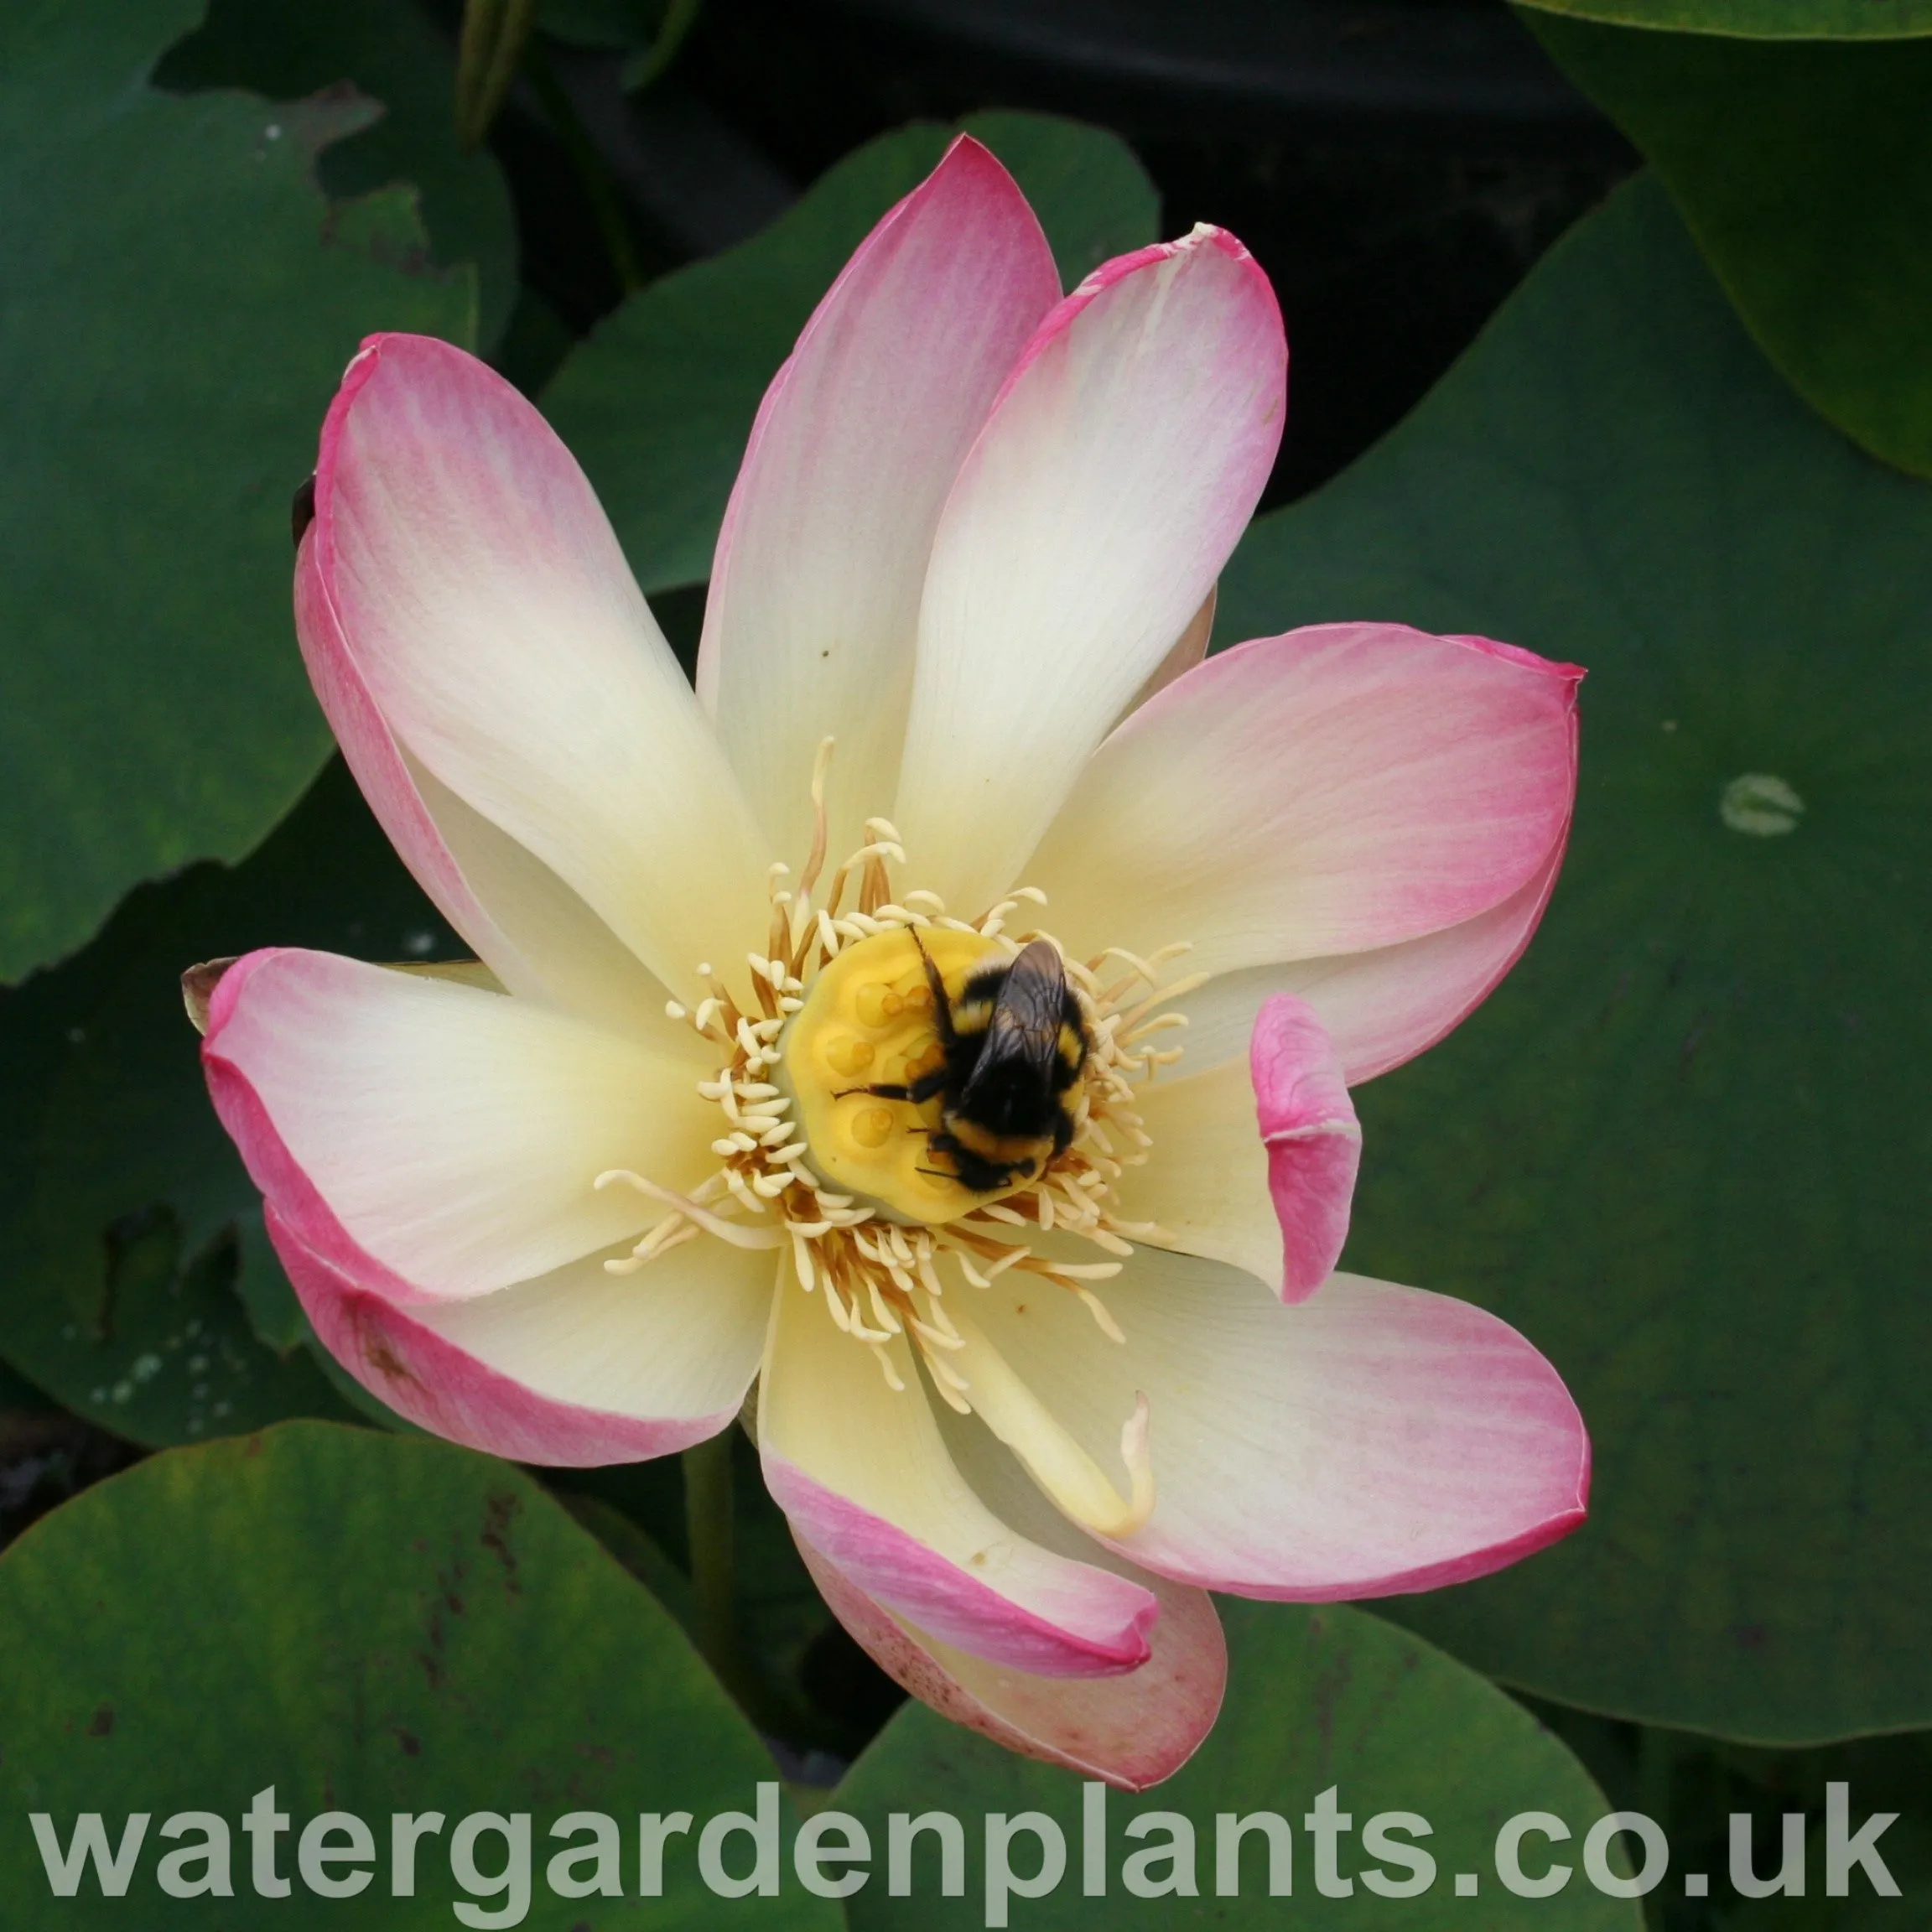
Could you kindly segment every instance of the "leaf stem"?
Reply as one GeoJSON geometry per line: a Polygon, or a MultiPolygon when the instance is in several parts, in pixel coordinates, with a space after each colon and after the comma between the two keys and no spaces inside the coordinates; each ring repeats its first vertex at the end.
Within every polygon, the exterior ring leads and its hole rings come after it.
{"type": "Polygon", "coordinates": [[[537,0],[466,0],[460,28],[455,94],[455,122],[459,142],[472,151],[481,145],[509,88],[534,25],[537,0]]]}
{"type": "Polygon", "coordinates": [[[735,1603],[735,1538],[732,1478],[733,1429],[729,1426],[719,1434],[682,1452],[689,1561],[694,1597],[694,1633],[699,1650],[724,1683],[742,1703],[746,1674],[737,1646],[735,1603]]]}
{"type": "Polygon", "coordinates": [[[621,289],[626,295],[642,288],[647,280],[617,188],[569,96],[540,48],[533,40],[526,49],[523,70],[581,184],[621,289]]]}
{"type": "Polygon", "coordinates": [[[704,0],[670,0],[652,46],[627,61],[621,73],[621,85],[626,92],[635,94],[646,90],[669,68],[699,17],[704,0]]]}

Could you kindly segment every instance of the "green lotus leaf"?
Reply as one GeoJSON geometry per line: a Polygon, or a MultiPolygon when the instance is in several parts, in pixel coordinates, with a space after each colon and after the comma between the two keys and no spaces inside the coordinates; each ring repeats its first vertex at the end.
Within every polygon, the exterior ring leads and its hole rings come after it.
{"type": "MultiPolygon", "coordinates": [[[[963,1821],[970,1881],[963,1897],[940,1896],[934,1840],[917,1841],[911,1895],[896,1899],[871,1883],[847,1903],[854,1932],[962,1932],[991,1923],[981,1882],[988,1815],[1042,1814],[1057,1832],[1068,1857],[1064,1880],[1046,1896],[1014,1900],[1011,1922],[1046,1932],[1211,1923],[1233,1929],[1304,1924],[1361,1928],[1483,1925],[1486,1932],[1638,1932],[1641,1908],[1592,1889],[1577,1869],[1576,1847],[1528,1840],[1521,1868],[1539,1874],[1552,1862],[1570,1864],[1571,1877],[1550,1897],[1520,1898],[1500,1883],[1494,1857],[1498,1829],[1519,1812],[1553,1813],[1578,1841],[1611,1808],[1570,1753],[1512,1699],[1417,1638],[1357,1610],[1223,1602],[1230,1653],[1229,1695],[1217,1727],[1193,1759],[1170,1780],[1137,1798],[1107,1794],[1101,1843],[1105,1892],[1088,1890],[1087,1807],[1100,1795],[1072,1774],[1015,1757],[916,1704],[906,1706],[849,1773],[833,1803],[862,1820],[875,1848],[889,1844],[889,1814],[944,1809],[963,1821]],[[1275,1812],[1288,1827],[1287,1898],[1272,1896],[1265,1826],[1238,1841],[1239,1893],[1220,1893],[1218,1820],[1275,1812]],[[1326,1885],[1306,1819],[1327,1790],[1332,1808],[1347,1815],[1326,1885]],[[1415,1847],[1400,1860],[1379,1857],[1369,1828],[1384,1812],[1413,1815],[1384,1825],[1415,1847]],[[1135,1894],[1128,1881],[1166,1887],[1187,1874],[1193,1890],[1135,1894]],[[1192,1857],[1171,1857],[1161,1846],[1192,1837],[1192,1857]],[[1167,1814],[1135,1835],[1136,1815],[1167,1814]]],[[[1023,1875],[1041,1871],[1043,1832],[1019,1835],[1008,1862],[1023,1875]]]]}
{"type": "Polygon", "coordinates": [[[0,488],[0,980],[73,951],[135,882],[202,857],[239,858],[284,813],[321,766],[329,740],[290,640],[289,493],[312,467],[317,427],[343,367],[365,333],[396,327],[472,340],[474,274],[432,267],[411,191],[398,188],[331,205],[313,178],[319,151],[371,123],[377,109],[351,96],[280,106],[233,92],[169,96],[143,80],[162,51],[198,23],[197,0],[69,0],[0,8],[0,255],[5,286],[0,382],[8,399],[0,488]]]}
{"type": "Polygon", "coordinates": [[[241,1432],[289,1415],[369,1412],[374,1400],[301,1347],[307,1327],[262,1228],[259,1197],[210,1105],[178,982],[185,967],[270,943],[305,945],[396,962],[452,954],[459,948],[387,845],[340,761],[332,761],[304,800],[258,851],[234,870],[210,863],[135,892],[82,953],[0,998],[0,1354],[90,1420],[150,1446],[241,1432]]]}
{"type": "Polygon", "coordinates": [[[1932,1378],[1932,1225],[1923,1208],[1932,1121],[1924,1103],[1932,871],[1932,489],[1872,463],[1791,396],[1742,331],[1656,182],[1640,179],[1561,242],[1415,415],[1351,470],[1304,503],[1257,521],[1223,579],[1220,633],[1229,639],[1350,617],[1483,634],[1582,664],[1581,791],[1570,854],[1541,932],[1498,992],[1440,1046],[1358,1093],[1366,1152],[1347,1266],[1472,1298],[1511,1320],[1551,1357],[1578,1399],[1597,1450],[1591,1521],[1565,1543],[1496,1576],[1386,1609],[1486,1672],[1572,1705],[1745,1740],[1792,1743],[1932,1724],[1932,1442],[1924,1394],[1932,1378]]]}
{"type": "MultiPolygon", "coordinates": [[[[647,592],[699,583],[709,574],[718,527],[761,397],[820,298],[873,224],[935,166],[954,131],[925,122],[883,136],[840,160],[769,228],[734,249],[668,275],[631,298],[569,356],[542,397],[546,413],[584,467],[613,522],[632,568],[647,592]]],[[[1044,116],[988,112],[960,124],[988,144],[1011,170],[1038,212],[1069,287],[1104,259],[1152,240],[1158,208],[1152,187],[1123,142],[1103,131],[1044,116]]]]}
{"type": "Polygon", "coordinates": [[[1932,0],[1519,0],[1519,4],[1559,15],[1640,29],[1770,39],[1894,39],[1932,34],[1932,0]]]}
{"type": "MultiPolygon", "coordinates": [[[[1707,34],[1659,34],[1535,14],[1524,16],[1565,70],[1622,127],[1654,167],[1743,321],[1773,362],[1807,401],[1876,456],[1917,475],[1932,476],[1932,256],[1925,245],[1932,208],[1932,37],[1900,41],[1750,40],[1707,34]]],[[[1932,32],[1932,8],[1919,8],[1919,32],[1932,32]]],[[[1880,18],[1891,10],[1867,0],[1851,3],[1880,18]]]]}
{"type": "MultiPolygon", "coordinates": [[[[0,1560],[0,1789],[9,1826],[0,1836],[0,1883],[10,1927],[39,1929],[112,1923],[448,1927],[455,1903],[477,1924],[515,1922],[463,1883],[453,1856],[460,1821],[470,1813],[528,1814],[532,1843],[530,1932],[618,1924],[644,1928],[730,1922],[782,1932],[834,1932],[839,1909],[798,1888],[721,1903],[699,1881],[693,1834],[669,1843],[660,1899],[638,1898],[638,1814],[748,1812],[776,1768],[668,1614],[542,1490],[513,1467],[446,1445],[319,1423],[293,1422],[260,1435],[164,1454],[86,1493],[26,1532],[0,1560]],[[55,1897],[27,1819],[43,1812],[67,1849],[80,1812],[101,1812],[117,1847],[128,1813],[151,1818],[126,1898],[108,1905],[86,1877],[77,1898],[55,1897]],[[228,1822],[235,1898],[177,1905],[157,1885],[166,1820],[177,1812],[213,1812],[228,1822]],[[545,1879],[559,1816],[601,1812],[616,1824],[626,1901],[558,1897],[545,1879]],[[331,1810],[361,1818],[379,1849],[360,1904],[323,1896],[297,1872],[296,1840],[309,1820],[331,1810]],[[268,1786],[292,1825],[276,1856],[289,1897],[258,1900],[240,1819],[268,1786]],[[392,1898],[392,1815],[443,1814],[417,1848],[414,1897],[392,1898]]],[[[478,1871],[501,1871],[506,1848],[500,1834],[477,1846],[478,1871]]]]}
{"type": "Polygon", "coordinates": [[[170,90],[240,87],[274,100],[299,99],[344,83],[381,104],[382,112],[372,126],[331,146],[320,158],[319,179],[333,197],[354,197],[397,182],[415,187],[434,259],[440,263],[474,263],[480,299],[476,349],[486,353],[497,343],[517,294],[517,236],[507,184],[488,149],[465,151],[458,143],[452,105],[454,79],[454,43],[419,7],[389,0],[331,0],[324,7],[303,0],[212,0],[204,26],[170,51],[156,73],[157,84],[170,90]]]}

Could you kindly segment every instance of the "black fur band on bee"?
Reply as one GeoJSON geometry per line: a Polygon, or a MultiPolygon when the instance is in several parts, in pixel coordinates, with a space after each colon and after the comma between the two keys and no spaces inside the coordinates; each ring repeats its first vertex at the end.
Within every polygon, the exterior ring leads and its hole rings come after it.
{"type": "Polygon", "coordinates": [[[1090,1045],[1085,1020],[1057,950],[1046,940],[1034,939],[1010,963],[984,967],[969,976],[955,1001],[914,929],[912,932],[932,992],[942,1064],[908,1084],[874,1084],[856,1091],[918,1104],[938,1098],[941,1124],[929,1135],[932,1151],[952,1162],[951,1177],[974,1192],[995,1193],[1038,1176],[1070,1144],[1075,1124],[1066,1098],[1083,1068],[1090,1045]]]}

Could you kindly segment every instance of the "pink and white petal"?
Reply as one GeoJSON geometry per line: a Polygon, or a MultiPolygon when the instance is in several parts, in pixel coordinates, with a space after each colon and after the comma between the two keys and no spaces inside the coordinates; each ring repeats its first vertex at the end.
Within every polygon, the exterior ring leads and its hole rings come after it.
{"type": "Polygon", "coordinates": [[[1306,1302],[1284,1306],[1247,1275],[1214,1262],[1145,1248],[1101,1291],[1126,1343],[1107,1343],[1073,1298],[1009,1285],[1010,1272],[974,1301],[974,1316],[1003,1351],[1021,1360],[1058,1419],[1095,1457],[1110,1454],[1140,1393],[1148,1396],[1156,1505],[1145,1525],[1112,1545],[1145,1569],[1231,1594],[1293,1601],[1327,1601],[1412,1592],[1485,1575],[1557,1540],[1584,1519],[1590,1457],[1583,1423],[1554,1368],[1495,1316],[1453,1299],[1338,1272],[1306,1302]]]}
{"type": "Polygon", "coordinates": [[[1243,1268],[1287,1301],[1302,1301],[1331,1275],[1345,1241],[1361,1147],[1360,1130],[1333,1046],[1313,1011],[1302,1002],[1279,994],[1265,1001],[1253,1028],[1249,1056],[1145,1087],[1136,1101],[1154,1146],[1147,1162],[1127,1169],[1119,1187],[1123,1219],[1159,1225],[1150,1242],[1243,1268]]]}
{"type": "Polygon", "coordinates": [[[771,1279],[771,1258],[712,1242],[679,1247],[636,1276],[611,1277],[594,1256],[474,1301],[402,1309],[305,1244],[271,1204],[265,1213],[269,1233],[319,1339],[350,1374],[398,1415],[444,1438],[510,1459],[551,1466],[580,1467],[641,1460],[677,1452],[714,1435],[734,1420],[758,1363],[771,1279]]]}
{"type": "MultiPolygon", "coordinates": [[[[316,577],[335,623],[314,628],[316,647],[342,650],[385,724],[408,752],[466,804],[554,871],[659,979],[682,986],[702,958],[732,958],[764,937],[766,850],[719,746],[633,581],[608,522],[576,463],[533,408],[501,377],[465,352],[424,337],[372,336],[347,371],[324,428],[311,540],[316,577]]],[[[318,683],[350,682],[326,668],[318,683]]]]}
{"type": "Polygon", "coordinates": [[[1474,918],[1422,938],[1368,951],[1256,968],[1218,976],[1175,1004],[1188,1018],[1184,1066],[1208,1068],[1246,1053],[1258,1013],[1270,998],[1285,992],[1306,1000],[1333,1040],[1348,1082],[1356,1085],[1405,1062],[1441,1039],[1488,997],[1526,948],[1545,907],[1562,862],[1563,841],[1558,840],[1539,873],[1502,903],[1474,918]]]}
{"type": "Polygon", "coordinates": [[[450,855],[480,904],[488,906],[496,936],[511,943],[514,968],[534,984],[496,975],[506,989],[611,1031],[646,1036],[658,1047],[709,1067],[715,1054],[687,1023],[673,1021],[665,1010],[671,991],[554,871],[460,799],[404,752],[403,761],[450,855]]]}
{"type": "Polygon", "coordinates": [[[1087,757],[1195,618],[1250,513],[1272,465],[1284,417],[1286,351],[1274,293],[1246,250],[1221,230],[1205,229],[1104,264],[1047,317],[1025,352],[963,465],[941,517],[920,611],[917,667],[894,818],[920,879],[962,915],[977,912],[1012,884],[1087,757]]]}
{"type": "Polygon", "coordinates": [[[901,1337],[879,1346],[903,1387],[888,1388],[873,1349],[836,1327],[820,1292],[809,1295],[788,1279],[776,1296],[760,1389],[757,1431],[767,1486],[799,1536],[824,1555],[870,1596],[940,1639],[989,1660],[1041,1675],[1074,1677],[1108,1675],[1145,1664],[1157,1605],[1148,1590],[1091,1564],[1068,1560],[1018,1535],[985,1507],[948,1454],[919,1373],[901,1337]]]}
{"type": "Polygon", "coordinates": [[[385,722],[346,644],[316,567],[316,540],[311,528],[299,550],[295,581],[295,625],[311,679],[348,766],[384,832],[437,908],[506,988],[518,995],[618,1029],[695,1039],[688,1028],[672,1028],[664,1019],[664,987],[555,873],[444,787],[402,747],[385,722]]]}
{"type": "Polygon", "coordinates": [[[594,1187],[605,1170],[627,1167],[680,1191],[696,1185],[711,1166],[712,1110],[699,1098],[688,1062],[512,996],[317,953],[275,948],[247,955],[226,971],[213,995],[202,1057],[216,1106],[257,1185],[298,1239],[363,1287],[407,1303],[486,1294],[634,1235],[665,1210],[627,1187],[594,1187]]]}
{"type": "Polygon", "coordinates": [[[821,740],[837,738],[827,791],[834,862],[860,844],[863,818],[888,808],[910,698],[920,595],[940,509],[964,455],[1015,361],[1061,293],[1057,269],[1039,224],[1008,172],[979,142],[960,136],[928,179],[881,218],[825,296],[766,395],[721,531],[707,603],[697,688],[775,851],[802,859],[812,842],[810,780],[821,740]]]}
{"type": "Polygon", "coordinates": [[[1113,943],[1143,953],[1182,939],[1192,943],[1188,968],[1215,974],[1387,946],[1453,927],[1502,904],[1540,872],[1569,822],[1576,776],[1576,669],[1478,639],[1434,636],[1394,624],[1332,624],[1251,642],[1209,659],[1135,712],[1093,755],[1026,873],[1047,895],[1054,932],[1078,954],[1113,943]]]}
{"type": "Polygon", "coordinates": [[[1211,589],[1182,636],[1130,701],[1122,715],[1123,719],[1198,665],[1205,657],[1211,642],[1218,600],[1218,584],[1211,589]]]}
{"type": "Polygon", "coordinates": [[[805,1566],[841,1625],[896,1683],[942,1715],[1015,1753],[1098,1779],[1129,1793],[1144,1791],[1177,1772],[1204,1740],[1218,1713],[1225,1688],[1227,1648],[1212,1600],[1205,1592],[1149,1576],[1143,1579],[1161,1607],[1148,1661],[1130,1672],[1103,1678],[1047,1677],[989,1662],[932,1638],[875,1602],[818,1550],[797,1537],[805,1566]]]}
{"type": "Polygon", "coordinates": [[[1131,1672],[1105,1678],[1048,1678],[989,1662],[945,1644],[873,1602],[815,1550],[806,1557],[836,1578],[845,1597],[828,1593],[828,1601],[867,1649],[869,1633],[882,1641],[875,1656],[917,1696],[1014,1749],[1097,1775],[1126,1789],[1143,1789],[1176,1770],[1211,1730],[1226,1687],[1227,1654],[1218,1618],[1206,1592],[1150,1574],[1096,1541],[1046,1498],[1015,1454],[978,1418],[935,1406],[935,1420],[956,1467],[994,1516],[1044,1549],[1109,1570],[1150,1592],[1159,1607],[1149,1660],[1131,1672]],[[844,1604],[854,1598],[870,1613],[864,1630],[847,1618],[844,1604]]]}

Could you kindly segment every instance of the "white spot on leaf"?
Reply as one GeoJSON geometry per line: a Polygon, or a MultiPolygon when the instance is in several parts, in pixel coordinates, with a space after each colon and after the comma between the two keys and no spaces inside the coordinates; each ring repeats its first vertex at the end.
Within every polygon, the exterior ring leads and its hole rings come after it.
{"type": "Polygon", "coordinates": [[[1719,801],[1719,815],[1727,828],[1752,836],[1768,837],[1787,834],[1794,829],[1805,808],[1801,797],[1784,779],[1771,774],[1747,773],[1732,780],[1724,788],[1719,801]]]}

